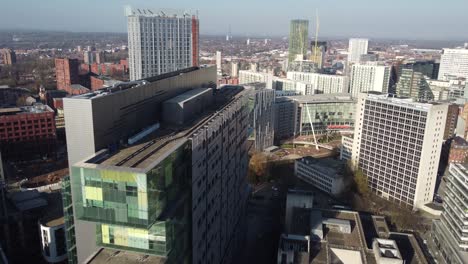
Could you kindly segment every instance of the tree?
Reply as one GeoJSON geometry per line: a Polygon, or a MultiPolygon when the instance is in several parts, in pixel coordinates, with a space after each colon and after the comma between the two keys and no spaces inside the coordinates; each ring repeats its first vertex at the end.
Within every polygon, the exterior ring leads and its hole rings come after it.
{"type": "Polygon", "coordinates": [[[249,178],[254,179],[255,183],[259,183],[261,181],[265,181],[267,177],[268,159],[266,155],[264,153],[260,152],[255,152],[250,159],[249,168],[250,173],[253,175],[249,178]]]}
{"type": "Polygon", "coordinates": [[[367,197],[369,194],[369,189],[367,181],[367,178],[364,173],[361,169],[357,169],[354,173],[354,182],[358,193],[363,196],[367,197]]]}

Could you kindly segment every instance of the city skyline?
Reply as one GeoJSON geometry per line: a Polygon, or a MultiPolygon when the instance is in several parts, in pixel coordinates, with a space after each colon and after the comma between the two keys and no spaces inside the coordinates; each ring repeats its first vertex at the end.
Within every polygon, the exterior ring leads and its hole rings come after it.
{"type": "MultiPolygon", "coordinates": [[[[176,3],[164,3],[152,4],[141,0],[133,1],[130,5],[141,8],[174,8],[198,11],[200,20],[200,33],[207,35],[221,35],[226,34],[230,25],[233,36],[287,36],[291,19],[307,19],[311,22],[310,33],[315,29],[315,10],[318,10],[320,18],[320,37],[358,37],[379,38],[391,36],[397,38],[434,40],[445,39],[457,40],[468,34],[468,29],[458,22],[462,20],[468,4],[457,0],[451,0],[445,3],[445,9],[438,9],[434,6],[419,0],[406,3],[401,0],[385,3],[381,3],[377,6],[368,0],[362,0],[350,2],[336,0],[333,4],[314,1],[310,2],[302,1],[271,3],[263,0],[252,3],[242,0],[233,6],[214,5],[214,1],[206,0],[198,2],[196,7],[187,0],[180,1],[176,3]],[[437,19],[433,16],[437,10],[437,19]],[[242,19],[238,18],[242,13],[242,19]]],[[[88,0],[74,3],[49,0],[39,2],[28,0],[3,3],[3,7],[12,12],[6,12],[0,19],[0,29],[45,30],[83,32],[91,31],[96,32],[127,32],[126,21],[122,16],[127,1],[99,2],[92,2],[88,0]],[[100,17],[99,26],[95,25],[96,17],[100,17]],[[17,17],[28,17],[19,21],[17,17]]]]}

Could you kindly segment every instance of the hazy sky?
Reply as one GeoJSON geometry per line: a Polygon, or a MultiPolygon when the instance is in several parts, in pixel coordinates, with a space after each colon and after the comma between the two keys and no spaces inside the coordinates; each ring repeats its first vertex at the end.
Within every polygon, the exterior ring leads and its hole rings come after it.
{"type": "Polygon", "coordinates": [[[226,34],[229,25],[231,25],[233,35],[246,36],[261,36],[265,35],[284,36],[289,32],[289,20],[296,18],[306,18],[311,20],[311,28],[315,28],[315,9],[319,9],[320,21],[320,35],[324,37],[358,37],[422,39],[435,40],[443,39],[468,40],[468,0],[272,0],[172,0],[6,0],[1,1],[0,29],[26,29],[59,30],[86,32],[126,32],[126,20],[122,6],[130,4],[134,8],[179,8],[199,10],[199,15],[202,34],[226,34]]]}

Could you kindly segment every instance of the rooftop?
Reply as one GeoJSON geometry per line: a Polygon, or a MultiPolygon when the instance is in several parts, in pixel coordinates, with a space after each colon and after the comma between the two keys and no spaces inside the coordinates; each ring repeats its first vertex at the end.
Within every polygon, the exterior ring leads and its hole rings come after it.
{"type": "Polygon", "coordinates": [[[120,82],[113,85],[109,87],[102,88],[98,90],[92,92],[79,95],[71,97],[73,99],[89,99],[91,100],[103,96],[123,91],[143,85],[178,76],[182,74],[191,72],[200,69],[200,67],[192,67],[172,72],[155,76],[140,80],[127,82],[120,82]]]}
{"type": "Polygon", "coordinates": [[[396,106],[410,108],[418,110],[427,111],[434,105],[440,105],[440,103],[434,102],[417,102],[413,100],[415,99],[409,98],[398,98],[388,94],[384,94],[377,92],[367,92],[367,97],[366,99],[379,102],[382,102],[396,106]]]}
{"type": "Polygon", "coordinates": [[[41,104],[35,104],[32,106],[17,107],[5,108],[0,108],[0,116],[3,115],[15,115],[20,114],[35,113],[40,114],[38,113],[54,112],[49,106],[41,104]]]}
{"type": "Polygon", "coordinates": [[[198,96],[198,95],[210,92],[212,92],[212,89],[210,88],[198,88],[191,90],[182,94],[172,98],[164,102],[165,103],[175,103],[182,104],[198,96]]]}
{"type": "Polygon", "coordinates": [[[327,174],[328,176],[336,178],[339,177],[343,177],[342,173],[346,164],[342,161],[333,159],[334,158],[325,158],[319,159],[308,156],[307,156],[300,159],[296,160],[296,162],[300,162],[304,164],[309,166],[313,166],[318,170],[323,173],[327,174]]]}
{"type": "Polygon", "coordinates": [[[209,110],[204,112],[193,121],[184,126],[171,126],[164,124],[158,129],[143,138],[139,144],[124,147],[115,152],[111,153],[106,150],[101,151],[92,157],[83,162],[76,163],[78,166],[98,168],[117,169],[116,167],[135,169],[139,172],[143,173],[152,168],[163,159],[165,154],[169,153],[174,149],[184,144],[195,131],[205,124],[221,109],[225,107],[230,102],[239,96],[239,92],[243,89],[237,89],[229,86],[225,86],[220,90],[216,90],[215,97],[216,101],[209,110]]]}
{"type": "Polygon", "coordinates": [[[125,12],[126,16],[150,17],[176,18],[180,18],[181,17],[186,18],[190,18],[193,16],[197,15],[197,13],[193,11],[186,10],[180,9],[159,9],[137,8],[132,8],[128,5],[125,9],[125,12]]]}
{"type": "Polygon", "coordinates": [[[90,260],[88,260],[87,264],[106,264],[110,263],[115,264],[140,264],[144,263],[159,264],[164,264],[166,261],[166,259],[162,257],[153,255],[147,255],[124,251],[115,250],[111,249],[103,248],[98,251],[90,260]]]}
{"type": "Polygon", "coordinates": [[[64,216],[59,216],[61,217],[46,217],[42,219],[41,220],[41,224],[44,226],[48,227],[52,227],[59,226],[64,224],[64,216]]]}
{"type": "Polygon", "coordinates": [[[325,103],[338,102],[342,103],[346,102],[353,103],[357,100],[354,100],[350,94],[343,93],[339,93],[337,94],[317,94],[311,95],[289,96],[285,96],[283,97],[287,100],[293,100],[297,102],[302,104],[306,104],[313,103],[313,104],[320,103],[325,103]]]}

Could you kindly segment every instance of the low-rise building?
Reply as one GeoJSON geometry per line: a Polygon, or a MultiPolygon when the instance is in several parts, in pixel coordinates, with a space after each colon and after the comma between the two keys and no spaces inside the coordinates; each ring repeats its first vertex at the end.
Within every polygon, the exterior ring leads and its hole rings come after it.
{"type": "Polygon", "coordinates": [[[54,111],[49,106],[41,104],[36,104],[32,106],[5,108],[0,109],[0,148],[5,159],[20,159],[29,157],[33,155],[47,155],[55,150],[56,132],[54,111]]]}
{"type": "Polygon", "coordinates": [[[65,237],[65,233],[64,216],[47,216],[39,221],[40,232],[41,236],[41,242],[42,254],[45,260],[49,263],[58,263],[64,261],[67,257],[66,242],[65,237]]]}
{"type": "Polygon", "coordinates": [[[354,140],[353,134],[349,136],[342,136],[342,143],[340,149],[340,160],[342,160],[347,161],[352,159],[352,151],[354,140]]]}
{"type": "Polygon", "coordinates": [[[276,133],[277,138],[282,138],[299,135],[303,135],[322,134],[328,132],[351,132],[354,128],[356,105],[356,100],[352,98],[350,94],[313,94],[315,95],[277,97],[276,102],[277,112],[276,121],[278,130],[276,133]],[[287,111],[287,114],[283,112],[281,111],[287,111]]]}
{"type": "Polygon", "coordinates": [[[452,141],[451,143],[448,162],[451,163],[463,163],[468,162],[468,142],[464,139],[460,137],[455,137],[452,141]]]}
{"type": "Polygon", "coordinates": [[[300,179],[331,195],[338,195],[344,190],[346,183],[345,176],[343,175],[344,167],[344,163],[330,158],[322,159],[316,159],[312,157],[305,157],[295,161],[295,175],[300,179]]]}
{"type": "Polygon", "coordinates": [[[397,245],[395,241],[393,240],[387,239],[375,238],[372,244],[372,249],[374,253],[376,260],[377,264],[403,264],[404,262],[401,255],[397,245]]]}

